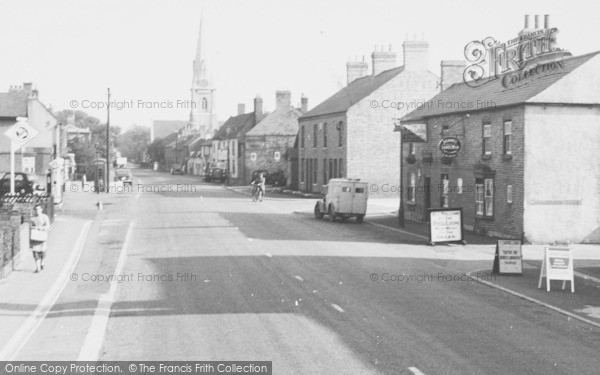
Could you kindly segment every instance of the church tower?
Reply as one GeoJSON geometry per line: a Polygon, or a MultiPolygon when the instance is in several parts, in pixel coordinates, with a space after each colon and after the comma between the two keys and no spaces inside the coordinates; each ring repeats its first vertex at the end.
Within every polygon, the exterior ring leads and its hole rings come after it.
{"type": "Polygon", "coordinates": [[[193,63],[193,77],[191,89],[191,101],[192,103],[190,117],[190,124],[193,130],[199,132],[203,136],[210,136],[214,131],[217,124],[215,109],[215,94],[216,88],[213,87],[212,81],[207,72],[206,62],[205,58],[206,52],[203,48],[203,14],[201,15],[200,25],[196,53],[196,57],[193,63]]]}

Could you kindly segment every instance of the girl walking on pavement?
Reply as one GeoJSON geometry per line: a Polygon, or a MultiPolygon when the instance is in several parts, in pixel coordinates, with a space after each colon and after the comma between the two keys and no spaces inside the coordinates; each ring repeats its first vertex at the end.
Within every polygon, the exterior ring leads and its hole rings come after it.
{"type": "Polygon", "coordinates": [[[34,208],[35,214],[31,219],[31,239],[30,243],[36,266],[36,270],[33,272],[37,273],[44,269],[43,261],[45,257],[47,236],[50,228],[50,221],[48,216],[44,214],[41,205],[37,204],[34,208]]]}

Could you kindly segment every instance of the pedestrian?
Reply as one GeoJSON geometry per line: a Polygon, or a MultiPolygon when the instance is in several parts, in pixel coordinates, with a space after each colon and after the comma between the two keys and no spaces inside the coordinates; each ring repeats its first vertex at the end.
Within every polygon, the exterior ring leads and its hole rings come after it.
{"type": "Polygon", "coordinates": [[[42,205],[36,204],[34,208],[35,214],[31,219],[31,230],[30,243],[36,266],[36,270],[33,272],[38,273],[44,269],[43,261],[45,257],[47,237],[50,226],[50,221],[48,216],[43,213],[42,205]]]}
{"type": "Polygon", "coordinates": [[[258,179],[259,195],[259,201],[262,202],[262,198],[265,194],[265,188],[266,180],[263,172],[262,171],[259,175],[258,179]]]}

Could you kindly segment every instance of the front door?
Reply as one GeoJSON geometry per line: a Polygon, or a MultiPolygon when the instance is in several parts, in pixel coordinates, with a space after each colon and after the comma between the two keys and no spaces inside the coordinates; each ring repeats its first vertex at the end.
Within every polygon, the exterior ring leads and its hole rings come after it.
{"type": "Polygon", "coordinates": [[[423,190],[424,200],[424,204],[423,221],[428,222],[429,220],[429,216],[428,209],[431,208],[431,178],[429,177],[424,177],[424,185],[423,190]]]}

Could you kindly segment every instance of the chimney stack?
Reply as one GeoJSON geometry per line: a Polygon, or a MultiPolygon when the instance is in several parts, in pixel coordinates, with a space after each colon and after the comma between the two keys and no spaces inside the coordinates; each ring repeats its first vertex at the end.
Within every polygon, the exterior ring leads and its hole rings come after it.
{"type": "Polygon", "coordinates": [[[291,107],[291,95],[290,91],[277,91],[276,94],[276,110],[289,110],[291,107]]]}
{"type": "Polygon", "coordinates": [[[382,72],[396,67],[396,53],[391,50],[391,44],[388,52],[384,50],[383,44],[380,51],[377,51],[376,45],[374,51],[371,56],[372,58],[372,68],[374,77],[382,72]]]}
{"type": "Polygon", "coordinates": [[[529,15],[525,15],[524,29],[529,29],[530,25],[530,17],[529,15]]]}
{"type": "Polygon", "coordinates": [[[368,65],[363,56],[363,61],[348,61],[346,65],[347,67],[347,84],[349,84],[355,80],[363,77],[368,75],[368,65]]]}
{"type": "Polygon", "coordinates": [[[548,14],[547,13],[544,17],[544,28],[546,29],[550,28],[549,23],[549,19],[550,15],[548,14]]]}
{"type": "Polygon", "coordinates": [[[262,98],[258,95],[257,95],[254,100],[254,106],[255,124],[256,124],[262,120],[263,112],[263,102],[262,98]]]}
{"type": "Polygon", "coordinates": [[[539,15],[535,15],[535,29],[539,29],[540,28],[539,19],[539,15]]]}
{"type": "Polygon", "coordinates": [[[23,85],[23,91],[29,92],[30,93],[32,92],[32,88],[33,84],[30,82],[24,82],[23,85]]]}
{"type": "Polygon", "coordinates": [[[443,91],[455,83],[463,82],[463,74],[466,68],[466,62],[459,60],[442,60],[441,63],[441,91],[443,91]]]}
{"type": "Polygon", "coordinates": [[[301,99],[301,110],[303,114],[308,112],[308,98],[303,95],[305,94],[302,94],[301,99]]]}
{"type": "Polygon", "coordinates": [[[428,71],[428,50],[429,44],[425,41],[420,41],[414,40],[412,41],[406,41],[403,43],[404,61],[404,67],[405,71],[428,71]]]}
{"type": "Polygon", "coordinates": [[[238,115],[241,115],[245,113],[245,104],[243,103],[239,103],[238,106],[238,115]]]}

